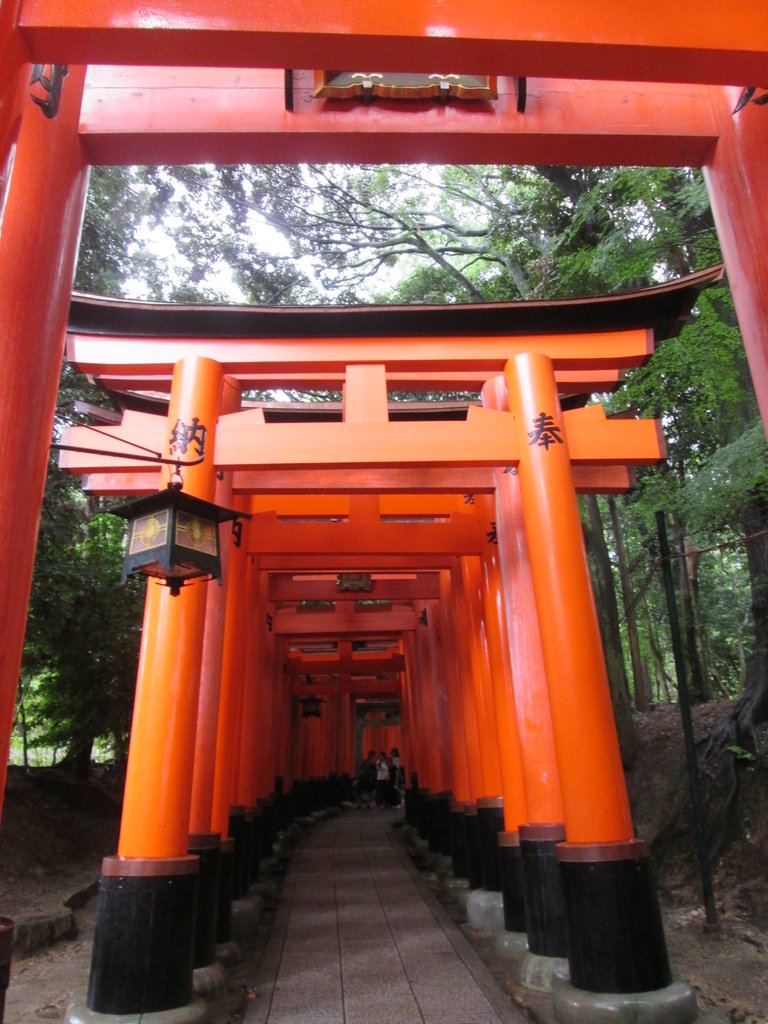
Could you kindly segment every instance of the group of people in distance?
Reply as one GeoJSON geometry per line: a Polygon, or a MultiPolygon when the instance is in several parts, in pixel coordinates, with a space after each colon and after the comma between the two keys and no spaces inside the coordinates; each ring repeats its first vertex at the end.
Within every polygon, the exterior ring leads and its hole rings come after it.
{"type": "Polygon", "coordinates": [[[377,808],[385,807],[391,808],[400,806],[404,785],[404,770],[401,764],[398,748],[392,747],[389,757],[383,750],[377,754],[375,750],[370,750],[366,758],[359,764],[354,782],[355,798],[358,807],[371,807],[374,801],[377,808]]]}

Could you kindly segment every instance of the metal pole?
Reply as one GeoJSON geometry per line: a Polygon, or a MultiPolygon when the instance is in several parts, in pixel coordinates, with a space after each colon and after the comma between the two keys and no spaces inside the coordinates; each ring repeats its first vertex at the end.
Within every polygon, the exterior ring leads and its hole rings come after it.
{"type": "Polygon", "coordinates": [[[686,671],[671,567],[665,515],[664,511],[656,511],[656,519],[662,570],[665,588],[678,691],[678,700],[683,730],[697,854],[705,908],[706,928],[719,930],[719,923],[714,899],[709,848],[706,832],[706,823],[699,781],[699,769],[696,755],[686,671]]]}

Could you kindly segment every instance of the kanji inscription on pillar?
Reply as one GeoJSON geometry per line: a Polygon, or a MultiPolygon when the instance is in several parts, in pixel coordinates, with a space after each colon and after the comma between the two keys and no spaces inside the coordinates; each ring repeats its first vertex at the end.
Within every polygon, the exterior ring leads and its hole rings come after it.
{"type": "Polygon", "coordinates": [[[32,100],[43,112],[47,118],[52,119],[56,117],[59,110],[64,80],[68,73],[68,65],[47,64],[33,64],[30,76],[30,85],[38,86],[43,95],[30,94],[32,100]]]}
{"type": "Polygon", "coordinates": [[[194,417],[190,425],[185,424],[181,419],[177,420],[172,430],[170,440],[170,453],[180,455],[186,454],[190,446],[194,445],[197,456],[202,458],[205,450],[206,427],[200,423],[198,417],[194,417]]]}
{"type": "Polygon", "coordinates": [[[532,445],[542,446],[547,450],[554,444],[563,444],[564,440],[560,432],[560,428],[555,422],[553,416],[542,411],[540,414],[533,419],[534,430],[527,432],[530,439],[529,444],[532,445]]]}

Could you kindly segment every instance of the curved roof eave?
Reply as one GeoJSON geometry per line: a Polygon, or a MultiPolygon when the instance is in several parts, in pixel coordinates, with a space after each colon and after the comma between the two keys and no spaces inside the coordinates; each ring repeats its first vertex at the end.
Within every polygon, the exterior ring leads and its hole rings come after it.
{"type": "Polygon", "coordinates": [[[631,292],[565,300],[446,305],[366,306],[282,306],[198,305],[155,302],[138,302],[73,292],[70,309],[68,330],[79,333],[103,335],[231,338],[254,337],[390,337],[407,336],[518,335],[610,331],[637,328],[653,328],[656,341],[675,336],[682,329],[701,289],[722,279],[724,270],[721,264],[671,282],[631,292]]]}

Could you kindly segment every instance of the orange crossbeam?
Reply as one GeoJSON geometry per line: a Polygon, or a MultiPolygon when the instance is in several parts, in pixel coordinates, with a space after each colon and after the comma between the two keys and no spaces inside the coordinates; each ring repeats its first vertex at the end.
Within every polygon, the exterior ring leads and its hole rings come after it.
{"type": "Polygon", "coordinates": [[[234,376],[259,366],[263,371],[270,366],[289,375],[294,372],[345,374],[347,365],[365,363],[384,364],[389,372],[455,371],[460,368],[490,376],[502,372],[507,361],[519,352],[539,352],[549,355],[557,370],[623,369],[642,365],[653,352],[653,331],[640,328],[624,330],[573,334],[439,337],[409,336],[384,338],[368,337],[344,338],[191,338],[160,336],[132,337],[87,335],[74,332],[68,336],[68,357],[83,373],[98,376],[111,373],[146,374],[170,374],[177,360],[195,355],[209,356],[221,363],[225,374],[234,376]]]}
{"type": "Polygon", "coordinates": [[[376,519],[341,522],[302,522],[278,521],[274,514],[263,513],[252,520],[252,528],[249,533],[248,550],[258,555],[279,554],[286,551],[292,554],[321,554],[331,551],[335,556],[347,554],[361,556],[384,554],[404,555],[409,553],[448,555],[452,553],[479,554],[487,543],[488,524],[480,524],[474,516],[456,516],[449,522],[427,523],[416,522],[400,523],[385,522],[376,519]]]}
{"type": "MultiPolygon", "coordinates": [[[[495,488],[494,471],[490,468],[463,467],[458,469],[398,469],[379,468],[360,470],[313,469],[310,481],[305,470],[246,470],[233,473],[233,492],[241,494],[348,494],[352,489],[358,493],[383,494],[413,493],[432,494],[475,494],[492,493],[495,488]]],[[[157,491],[161,487],[160,471],[151,469],[143,471],[123,472],[107,470],[97,470],[85,474],[82,479],[83,490],[88,493],[106,496],[134,495],[139,496],[157,491]]],[[[627,466],[577,466],[573,467],[577,493],[620,494],[632,489],[635,484],[634,472],[627,466]]]]}
{"type": "MultiPolygon", "coordinates": [[[[471,406],[466,422],[389,422],[383,423],[263,424],[260,409],[233,414],[219,418],[214,460],[220,470],[241,470],[262,467],[282,470],[310,466],[334,468],[458,466],[515,466],[519,456],[512,414],[471,406]]],[[[601,407],[595,406],[563,414],[573,463],[587,465],[627,464],[631,465],[654,464],[664,457],[664,448],[657,421],[607,419],[601,407]]],[[[91,473],[103,470],[131,470],[136,464],[130,456],[136,452],[127,441],[161,453],[166,445],[164,418],[148,414],[130,413],[119,427],[102,427],[96,435],[90,428],[78,426],[67,429],[64,443],[88,449],[97,442],[101,452],[61,452],[60,467],[75,473],[91,473]]]]}
{"type": "MultiPolygon", "coordinates": [[[[480,391],[488,376],[484,370],[437,370],[426,367],[420,371],[404,372],[388,372],[386,378],[388,391],[430,392],[439,391],[480,391]]],[[[228,375],[242,384],[243,390],[340,390],[345,382],[345,373],[276,371],[263,374],[250,369],[228,375]]],[[[624,381],[624,372],[617,369],[596,367],[588,370],[559,369],[556,373],[560,395],[611,392],[624,381]]],[[[122,373],[100,372],[97,379],[107,391],[151,390],[160,393],[170,392],[171,375],[135,373],[129,369],[122,373]]]]}
{"type": "Polygon", "coordinates": [[[617,82],[528,78],[526,113],[518,113],[516,78],[503,76],[498,79],[498,98],[491,103],[437,104],[429,101],[353,103],[315,98],[312,71],[293,71],[294,106],[286,116],[283,70],[198,68],[94,67],[89,68],[79,128],[91,163],[296,162],[300,161],[531,163],[701,165],[712,150],[718,134],[706,86],[649,84],[639,87],[617,82]]]}
{"type": "Polygon", "coordinates": [[[286,663],[286,674],[297,676],[337,674],[364,675],[393,673],[405,670],[405,660],[402,654],[395,653],[385,659],[378,655],[374,657],[361,655],[344,657],[333,655],[326,657],[290,657],[286,663]]]}
{"type": "Polygon", "coordinates": [[[362,4],[357,0],[338,0],[332,5],[309,5],[303,0],[283,0],[275,4],[248,4],[225,0],[213,6],[206,0],[154,0],[137,5],[134,0],[69,0],[66,4],[44,0],[22,0],[19,23],[36,61],[87,64],[115,64],[351,68],[402,71],[448,69],[456,72],[651,81],[703,81],[738,84],[761,81],[768,42],[768,9],[763,5],[732,3],[725,14],[720,0],[677,0],[672,18],[666,0],[648,0],[641,5],[592,0],[566,6],[559,0],[516,5],[514,12],[500,16],[498,5],[459,0],[446,4],[430,0],[392,0],[385,4],[362,4]]]}
{"type": "Polygon", "coordinates": [[[367,699],[383,697],[400,696],[401,686],[398,680],[392,681],[378,681],[366,684],[359,681],[342,682],[338,684],[320,684],[309,687],[298,684],[291,686],[289,691],[292,696],[300,697],[315,696],[327,696],[335,694],[344,694],[367,699]]]}
{"type": "Polygon", "coordinates": [[[374,580],[371,592],[350,592],[338,590],[335,579],[330,581],[291,579],[277,576],[270,579],[270,600],[280,601],[291,600],[356,601],[362,599],[386,599],[398,601],[438,599],[438,582],[433,574],[414,574],[414,578],[409,580],[374,580]]]}
{"type": "Polygon", "coordinates": [[[398,633],[405,630],[414,630],[418,624],[416,613],[411,608],[398,607],[385,611],[356,612],[347,606],[333,612],[300,612],[289,610],[278,610],[273,617],[273,632],[279,635],[299,635],[303,636],[324,635],[346,635],[386,633],[398,633]]]}

